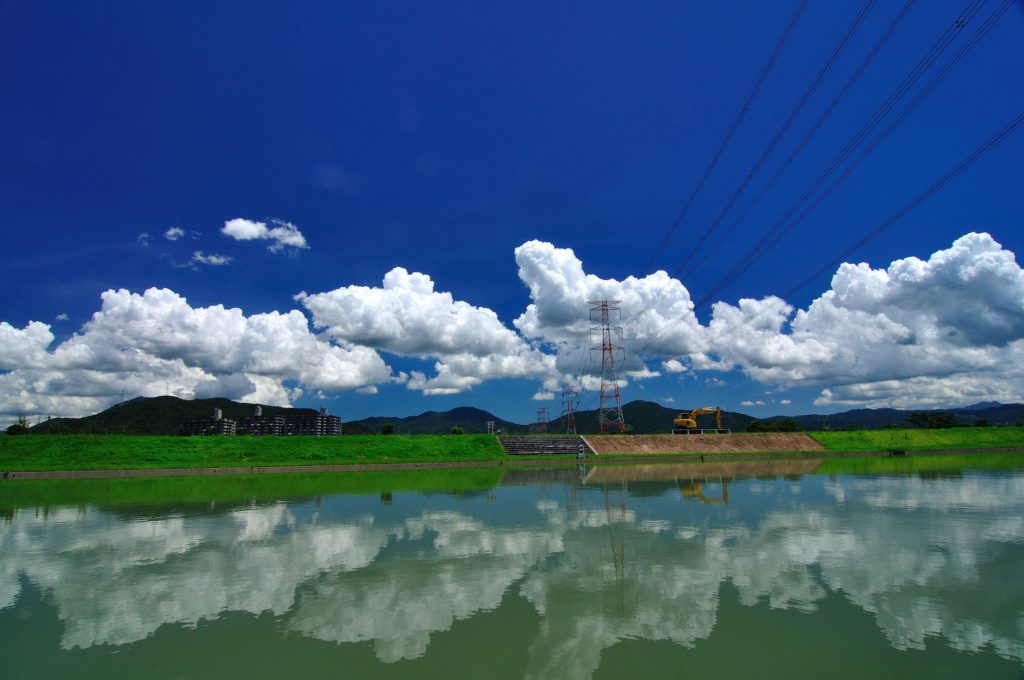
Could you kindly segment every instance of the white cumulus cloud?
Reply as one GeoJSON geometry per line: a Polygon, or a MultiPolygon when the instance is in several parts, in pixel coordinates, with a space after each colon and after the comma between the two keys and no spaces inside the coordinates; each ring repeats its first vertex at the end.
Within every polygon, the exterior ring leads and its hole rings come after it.
{"type": "Polygon", "coordinates": [[[185,236],[185,231],[182,229],[177,227],[173,227],[166,230],[164,234],[165,239],[169,240],[174,241],[178,240],[185,236]]]}
{"type": "Polygon", "coordinates": [[[316,327],[325,329],[329,336],[357,346],[372,347],[402,356],[436,359],[435,376],[429,377],[421,372],[412,372],[407,386],[428,394],[454,394],[471,388],[488,379],[507,377],[530,377],[543,379],[554,372],[554,359],[530,346],[523,338],[504,325],[493,311],[455,299],[451,293],[435,291],[432,279],[427,275],[398,267],[386,273],[381,287],[350,286],[319,294],[300,293],[294,298],[311,312],[316,327]]]}
{"type": "Polygon", "coordinates": [[[221,266],[229,264],[234,259],[229,256],[221,255],[212,253],[206,254],[202,251],[195,251],[190,261],[191,264],[195,265],[202,264],[212,266],[221,266]]]}
{"type": "Polygon", "coordinates": [[[912,407],[937,406],[988,399],[1012,401],[1021,399],[1024,378],[1024,274],[1012,254],[986,234],[970,233],[956,240],[949,249],[936,252],[926,261],[913,257],[895,261],[886,269],[874,269],[866,264],[843,264],[833,277],[831,287],[805,310],[795,312],[781,299],[741,300],[736,306],[717,302],[709,330],[709,345],[724,361],[740,366],[753,379],[772,384],[823,387],[818,402],[912,407]]]}
{"type": "MultiPolygon", "coordinates": [[[[594,344],[588,301],[617,300],[621,307],[623,359],[617,357],[620,389],[644,379],[737,369],[765,385],[820,389],[817,403],[917,408],[991,401],[1024,401],[1024,276],[1013,255],[986,233],[969,233],[927,259],[905,258],[878,269],[864,263],[840,265],[827,291],[799,311],[778,296],[716,303],[706,327],[693,314],[693,303],[685,285],[663,272],[617,280],[588,275],[573,251],[539,241],[527,241],[514,251],[520,278],[529,291],[530,302],[509,328],[495,312],[436,289],[430,275],[397,267],[386,273],[380,286],[350,286],[294,296],[322,332],[311,332],[308,318],[299,310],[252,315],[218,305],[194,309],[176,292],[153,288],[140,295],[123,290],[104,292],[102,309],[77,334],[55,346],[51,326],[34,320],[21,329],[0,321],[0,391],[0,414],[83,414],[108,406],[119,393],[196,395],[220,392],[248,400],[286,403],[304,390],[373,392],[380,383],[398,383],[428,395],[457,394],[493,379],[522,378],[538,381],[537,399],[556,393],[566,381],[583,391],[599,389],[598,361],[586,361],[594,344]],[[393,374],[377,351],[434,363],[432,369],[393,374]]],[[[239,218],[226,222],[222,233],[236,239],[269,241],[271,250],[307,247],[295,225],[276,221],[269,224],[239,218]]],[[[196,250],[188,266],[224,266],[230,257],[196,250]]],[[[721,379],[700,376],[707,385],[723,386],[721,379]]]]}
{"type": "Polygon", "coordinates": [[[272,226],[268,227],[267,223],[240,218],[236,218],[226,221],[220,232],[225,235],[240,241],[256,240],[269,240],[268,250],[275,252],[288,248],[295,249],[304,249],[309,248],[306,239],[294,224],[281,220],[271,220],[272,226]]]}
{"type": "Polygon", "coordinates": [[[219,394],[249,401],[284,405],[301,393],[301,386],[332,391],[353,389],[392,380],[391,371],[374,349],[333,343],[311,332],[307,318],[298,310],[246,316],[240,309],[216,306],[193,308],[173,290],[152,288],[141,295],[124,290],[110,290],[102,294],[102,306],[80,332],[50,350],[54,337],[47,324],[32,321],[22,330],[0,321],[0,367],[10,372],[0,375],[0,413],[83,415],[113,404],[121,391],[146,396],[173,394],[186,398],[219,394]]]}
{"type": "Polygon", "coordinates": [[[662,366],[665,371],[669,373],[681,373],[687,370],[685,366],[681,362],[676,359],[669,359],[662,362],[662,366]]]}
{"type": "Polygon", "coordinates": [[[0,370],[11,370],[41,366],[45,360],[47,347],[52,343],[55,337],[48,324],[36,321],[30,321],[24,329],[18,329],[5,322],[0,322],[0,370]]]}
{"type": "Polygon", "coordinates": [[[705,344],[705,330],[692,314],[693,304],[688,291],[681,283],[661,270],[643,278],[628,277],[624,280],[604,279],[585,273],[582,263],[570,249],[558,248],[548,242],[530,241],[518,247],[515,252],[520,278],[530,291],[531,303],[513,323],[523,335],[555,348],[559,352],[558,367],[567,374],[578,369],[593,343],[590,334],[591,327],[600,322],[599,314],[591,318],[589,301],[619,301],[622,312],[621,319],[614,311],[610,315],[610,324],[622,326],[621,344],[625,349],[625,362],[621,368],[632,373],[633,378],[653,377],[640,360],[638,353],[675,359],[673,363],[663,366],[667,372],[682,372],[683,366],[677,357],[687,357],[701,366],[707,362],[702,348],[705,344]]]}
{"type": "Polygon", "coordinates": [[[684,284],[660,271],[643,278],[603,279],[587,273],[574,253],[537,240],[525,243],[515,250],[520,277],[530,290],[531,302],[514,323],[523,335],[558,352],[557,367],[566,374],[588,365],[592,373],[599,363],[585,361],[593,341],[586,306],[590,300],[619,300],[622,320],[613,313],[612,324],[621,324],[625,359],[619,369],[632,379],[655,376],[645,363],[657,360],[665,373],[742,370],[752,379],[771,385],[821,388],[818,403],[915,408],[967,403],[983,400],[1016,401],[1024,397],[1024,274],[1012,255],[986,233],[969,233],[924,261],[914,257],[898,260],[882,270],[863,264],[845,264],[838,268],[829,290],[801,311],[776,296],[715,303],[710,323],[703,327],[692,313],[693,303],[684,284]]]}

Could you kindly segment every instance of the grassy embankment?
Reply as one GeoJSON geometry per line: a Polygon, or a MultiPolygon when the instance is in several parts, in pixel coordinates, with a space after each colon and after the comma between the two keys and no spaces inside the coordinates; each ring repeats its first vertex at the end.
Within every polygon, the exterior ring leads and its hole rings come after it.
{"type": "MultiPolygon", "coordinates": [[[[24,480],[3,485],[0,495],[0,517],[10,518],[20,507],[45,511],[60,508],[89,506],[134,517],[162,516],[169,513],[225,511],[281,501],[294,502],[344,494],[378,495],[382,504],[391,504],[393,493],[442,493],[460,496],[485,492],[500,485],[507,470],[497,467],[469,468],[429,468],[425,469],[266,475],[225,475],[189,477],[146,477],[83,479],[24,480]]],[[[812,475],[887,474],[928,477],[959,475],[972,470],[1001,470],[1024,469],[1024,454],[974,453],[973,454],[884,457],[829,458],[822,460],[812,475]]]]}
{"type": "MultiPolygon", "coordinates": [[[[256,465],[465,461],[506,459],[493,438],[482,436],[378,436],[331,438],[293,438],[141,437],[88,435],[0,437],[0,469],[12,470],[251,466],[256,465]]],[[[501,468],[422,469],[416,470],[363,471],[352,474],[323,473],[144,478],[25,480],[3,485],[0,494],[0,516],[8,516],[19,507],[97,506],[107,508],[133,508],[130,512],[180,511],[194,505],[226,507],[339,494],[379,494],[382,502],[390,502],[390,493],[415,492],[474,493],[497,487],[506,471],[501,468]]],[[[976,453],[957,455],[837,458],[823,459],[814,474],[945,474],[951,471],[1024,469],[1024,448],[1021,453],[976,453]]],[[[915,443],[925,448],[1019,447],[1024,436],[1020,428],[1000,431],[965,428],[962,433],[913,431],[905,439],[902,432],[823,433],[834,447],[843,446],[847,450],[883,450],[896,440],[910,450],[915,443]]]]}
{"type": "MultiPolygon", "coordinates": [[[[263,466],[470,462],[508,460],[496,439],[487,435],[358,435],[338,437],[184,437],[109,435],[27,435],[0,437],[0,471],[26,471],[237,467],[263,466]]],[[[918,451],[944,449],[1019,448],[1024,455],[1024,427],[1007,428],[957,428],[941,430],[886,430],[809,433],[830,452],[918,451]]],[[[543,460],[565,457],[545,456],[543,460]]]]}
{"type": "Polygon", "coordinates": [[[810,434],[832,452],[848,452],[903,451],[911,454],[915,451],[942,450],[1018,448],[1021,453],[988,453],[976,451],[970,454],[855,458],[830,458],[823,461],[817,472],[823,474],[911,474],[940,473],[952,470],[994,470],[1017,469],[1024,467],[1024,427],[1000,427],[996,428],[960,428],[925,430],[888,430],[816,432],[810,434]]]}
{"type": "Polygon", "coordinates": [[[926,450],[996,448],[1024,448],[1024,427],[1003,427],[981,428],[964,427],[960,428],[917,430],[877,430],[814,432],[808,434],[825,446],[828,451],[842,452],[899,450],[903,451],[926,450]]]}
{"type": "Polygon", "coordinates": [[[111,435],[26,435],[0,437],[0,471],[22,471],[241,467],[258,466],[452,462],[501,460],[507,457],[494,437],[486,435],[358,435],[334,437],[189,437],[111,435]]]}

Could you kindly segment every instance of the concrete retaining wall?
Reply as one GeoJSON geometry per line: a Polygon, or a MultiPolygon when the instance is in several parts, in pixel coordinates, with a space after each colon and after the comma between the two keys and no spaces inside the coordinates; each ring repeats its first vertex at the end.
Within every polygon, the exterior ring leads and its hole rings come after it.
{"type": "Polygon", "coordinates": [[[636,435],[586,436],[586,441],[598,455],[616,454],[687,453],[720,453],[786,451],[823,451],[824,447],[808,435],[801,433],[765,433],[761,434],[699,435],[636,435]]]}

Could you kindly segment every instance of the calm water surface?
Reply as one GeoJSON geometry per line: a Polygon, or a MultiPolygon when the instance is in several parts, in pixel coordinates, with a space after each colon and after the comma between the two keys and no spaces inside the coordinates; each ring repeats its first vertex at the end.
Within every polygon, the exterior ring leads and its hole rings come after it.
{"type": "Polygon", "coordinates": [[[5,482],[0,488],[0,648],[5,678],[408,677],[424,678],[825,677],[1024,677],[1024,474],[1020,471],[963,471],[902,475],[770,475],[731,479],[676,466],[535,471],[442,472],[304,477],[56,483],[5,482]]]}

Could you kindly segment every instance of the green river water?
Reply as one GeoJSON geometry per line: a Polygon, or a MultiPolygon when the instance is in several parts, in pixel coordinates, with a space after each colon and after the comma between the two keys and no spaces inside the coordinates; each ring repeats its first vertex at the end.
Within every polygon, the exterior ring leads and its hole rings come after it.
{"type": "Polygon", "coordinates": [[[919,469],[904,461],[899,473],[814,473],[814,465],[758,470],[679,465],[193,478],[0,482],[0,678],[680,678],[684,677],[885,678],[1024,678],[1024,473],[1012,456],[992,469],[919,469]]]}

